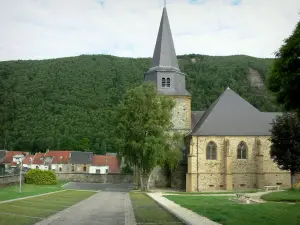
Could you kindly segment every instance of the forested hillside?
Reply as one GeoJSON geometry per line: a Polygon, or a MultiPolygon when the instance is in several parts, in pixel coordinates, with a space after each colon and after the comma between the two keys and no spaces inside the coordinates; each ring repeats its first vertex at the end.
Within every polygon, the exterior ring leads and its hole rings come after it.
{"type": "MultiPolygon", "coordinates": [[[[0,63],[0,149],[19,149],[33,151],[44,151],[48,148],[55,149],[91,150],[97,153],[108,151],[114,152],[112,137],[111,113],[116,105],[121,99],[125,91],[140,84],[151,62],[150,58],[123,58],[105,55],[83,55],[83,56],[46,60],[9,61],[0,63]]],[[[187,88],[192,95],[192,110],[205,110],[228,86],[262,111],[276,111],[280,110],[272,102],[270,96],[265,89],[264,83],[273,59],[261,59],[245,56],[238,56],[216,57],[197,55],[178,56],[181,70],[187,74],[187,88]]]]}

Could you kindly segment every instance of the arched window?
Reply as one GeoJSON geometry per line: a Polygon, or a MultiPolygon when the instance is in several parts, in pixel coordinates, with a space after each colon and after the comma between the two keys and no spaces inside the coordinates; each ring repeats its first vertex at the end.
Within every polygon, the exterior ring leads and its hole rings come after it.
{"type": "Polygon", "coordinates": [[[166,86],[166,82],[165,78],[162,78],[162,87],[165,87],[166,86]]]}
{"type": "Polygon", "coordinates": [[[166,81],[167,87],[170,87],[170,78],[167,78],[167,83],[166,81]]]}
{"type": "Polygon", "coordinates": [[[217,158],[217,145],[212,141],[208,143],[206,147],[206,159],[209,160],[216,160],[217,158]]]}
{"type": "Polygon", "coordinates": [[[238,146],[237,151],[237,159],[247,159],[247,146],[245,142],[241,141],[238,146]]]}

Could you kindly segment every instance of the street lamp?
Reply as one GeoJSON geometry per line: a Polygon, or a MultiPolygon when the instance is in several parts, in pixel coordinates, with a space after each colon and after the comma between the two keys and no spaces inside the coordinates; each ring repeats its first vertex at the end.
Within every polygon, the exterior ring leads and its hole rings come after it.
{"type": "Polygon", "coordinates": [[[22,171],[23,161],[21,158],[20,161],[17,162],[17,164],[20,164],[20,173],[19,176],[20,174],[19,179],[19,191],[21,194],[22,190],[22,171]]]}

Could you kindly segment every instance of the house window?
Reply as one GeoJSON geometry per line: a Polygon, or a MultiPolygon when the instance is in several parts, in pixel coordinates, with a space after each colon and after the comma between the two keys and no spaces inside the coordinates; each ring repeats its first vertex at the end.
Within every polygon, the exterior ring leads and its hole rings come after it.
{"type": "Polygon", "coordinates": [[[166,79],[164,78],[162,78],[162,87],[165,87],[166,85],[166,79]]]}
{"type": "Polygon", "coordinates": [[[216,160],[217,158],[217,144],[216,146],[215,142],[212,142],[212,141],[208,143],[206,147],[206,159],[209,160],[216,160]]]}
{"type": "Polygon", "coordinates": [[[74,172],[75,171],[75,167],[73,163],[72,168],[72,172],[74,172]]]}
{"type": "Polygon", "coordinates": [[[108,169],[106,169],[106,173],[108,173],[108,169]]]}
{"type": "Polygon", "coordinates": [[[84,173],[85,171],[86,173],[87,168],[85,165],[83,168],[84,173]]]}
{"type": "Polygon", "coordinates": [[[96,169],[96,174],[100,174],[100,169],[96,169]]]}
{"type": "Polygon", "coordinates": [[[169,87],[170,87],[170,78],[167,78],[166,86],[169,87]]]}
{"type": "Polygon", "coordinates": [[[62,167],[59,167],[59,172],[62,172],[62,167]]]}
{"type": "Polygon", "coordinates": [[[237,159],[247,159],[247,146],[245,142],[241,141],[238,146],[237,151],[237,159]]]}

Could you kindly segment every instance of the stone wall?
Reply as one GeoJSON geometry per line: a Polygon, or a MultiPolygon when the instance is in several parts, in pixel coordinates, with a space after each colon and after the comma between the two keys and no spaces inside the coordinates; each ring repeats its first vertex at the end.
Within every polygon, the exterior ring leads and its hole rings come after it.
{"type": "Polygon", "coordinates": [[[97,174],[77,173],[56,173],[56,176],[59,181],[78,182],[97,183],[133,183],[133,175],[121,174],[97,174]]]}
{"type": "MultiPolygon", "coordinates": [[[[18,175],[10,175],[8,176],[0,176],[0,185],[5,185],[19,182],[20,176],[18,175]]],[[[21,180],[22,178],[22,182],[24,182],[24,175],[22,175],[21,180]]]]}
{"type": "Polygon", "coordinates": [[[233,188],[239,189],[244,188],[261,188],[265,185],[277,185],[279,184],[284,187],[290,187],[290,179],[289,172],[287,171],[280,170],[277,165],[271,158],[269,153],[271,144],[268,137],[254,137],[250,136],[246,137],[213,137],[197,137],[193,136],[191,141],[189,150],[188,163],[187,183],[186,184],[187,191],[225,189],[230,190],[233,188]],[[217,146],[217,156],[216,160],[206,160],[206,146],[212,140],[217,146]],[[247,155],[246,159],[237,159],[237,147],[241,141],[245,142],[247,146],[247,155]]]}
{"type": "Polygon", "coordinates": [[[186,133],[190,131],[191,123],[191,99],[190,97],[182,96],[183,97],[179,96],[177,97],[173,97],[173,100],[174,98],[176,104],[175,105],[172,112],[172,117],[173,129],[186,133]]]}

